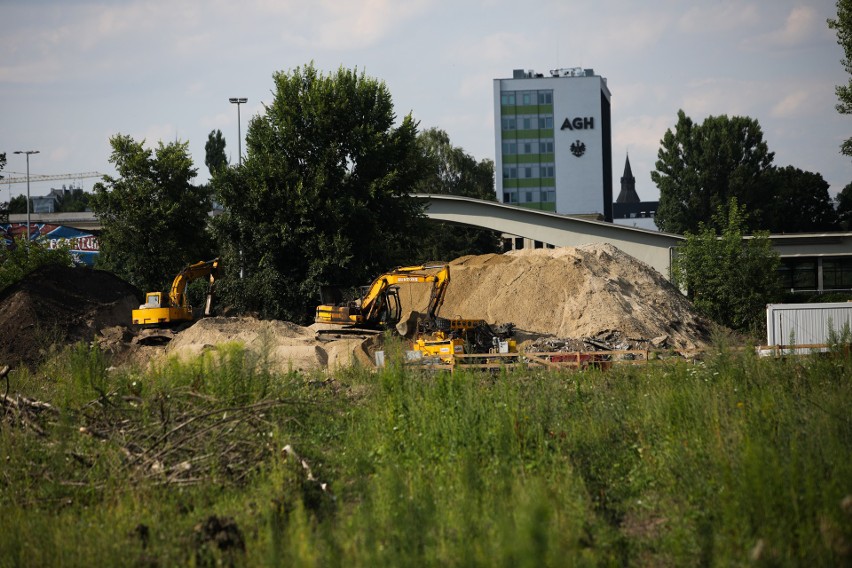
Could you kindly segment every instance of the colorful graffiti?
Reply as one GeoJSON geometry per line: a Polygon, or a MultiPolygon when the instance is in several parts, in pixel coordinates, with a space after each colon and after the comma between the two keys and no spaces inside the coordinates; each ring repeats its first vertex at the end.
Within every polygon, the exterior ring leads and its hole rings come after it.
{"type": "MultiPolygon", "coordinates": [[[[30,239],[44,244],[52,249],[57,248],[62,244],[67,243],[71,246],[71,253],[77,263],[93,266],[99,251],[99,244],[97,238],[94,234],[67,226],[41,223],[30,223],[30,239]]],[[[6,248],[12,247],[15,239],[26,238],[27,228],[26,223],[0,224],[0,240],[6,248]]]]}

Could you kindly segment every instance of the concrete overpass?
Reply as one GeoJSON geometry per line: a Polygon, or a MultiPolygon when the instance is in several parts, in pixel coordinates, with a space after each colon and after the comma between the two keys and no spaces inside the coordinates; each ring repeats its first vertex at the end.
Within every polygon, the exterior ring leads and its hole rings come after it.
{"type": "Polygon", "coordinates": [[[452,195],[414,194],[415,198],[425,203],[427,217],[436,220],[490,229],[558,247],[598,243],[610,243],[630,255],[646,263],[668,278],[674,248],[685,240],[682,236],[613,224],[608,222],[585,219],[482,200],[452,195]]]}

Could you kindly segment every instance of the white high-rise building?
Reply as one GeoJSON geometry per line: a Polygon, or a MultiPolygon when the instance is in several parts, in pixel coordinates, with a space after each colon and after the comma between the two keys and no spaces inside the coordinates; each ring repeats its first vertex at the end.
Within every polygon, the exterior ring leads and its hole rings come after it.
{"type": "Polygon", "coordinates": [[[598,215],[611,222],[613,200],[610,95],[605,78],[595,75],[593,69],[571,68],[553,70],[546,76],[530,70],[514,70],[512,78],[494,79],[494,98],[496,153],[495,165],[497,198],[503,203],[573,215],[598,215]]]}

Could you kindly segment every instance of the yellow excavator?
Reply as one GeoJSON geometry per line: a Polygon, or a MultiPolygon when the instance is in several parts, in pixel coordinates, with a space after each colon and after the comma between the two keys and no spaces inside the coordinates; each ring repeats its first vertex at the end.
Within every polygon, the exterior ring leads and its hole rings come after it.
{"type": "MultiPolygon", "coordinates": [[[[427,318],[434,319],[442,303],[450,280],[449,264],[434,264],[402,267],[398,267],[376,278],[371,285],[365,288],[361,297],[353,301],[341,303],[324,303],[316,308],[315,322],[372,330],[396,326],[400,322],[401,308],[398,291],[399,284],[416,283],[432,283],[433,287],[426,314],[427,318]]],[[[407,335],[407,330],[399,330],[401,335],[407,335]]]]}
{"type": "Polygon", "coordinates": [[[445,361],[476,346],[488,350],[484,343],[491,344],[494,335],[487,323],[482,319],[442,318],[437,314],[443,302],[450,280],[449,264],[438,264],[398,267],[376,278],[370,286],[364,288],[360,299],[348,302],[334,302],[329,294],[324,294],[323,303],[316,308],[315,323],[339,325],[353,330],[393,328],[403,337],[413,338],[413,349],[427,356],[438,357],[445,361]],[[432,283],[430,299],[424,315],[413,311],[401,321],[401,307],[399,297],[399,284],[432,283]]]}
{"type": "Polygon", "coordinates": [[[184,322],[188,322],[194,320],[193,309],[188,300],[186,293],[186,289],[189,283],[199,278],[209,277],[209,287],[204,312],[205,317],[211,315],[214,284],[220,270],[220,258],[207,261],[201,261],[187,266],[174,278],[168,296],[164,302],[163,293],[158,291],[154,292],[148,292],[145,297],[145,303],[132,311],[132,321],[133,325],[150,326],[164,326],[184,322]]]}

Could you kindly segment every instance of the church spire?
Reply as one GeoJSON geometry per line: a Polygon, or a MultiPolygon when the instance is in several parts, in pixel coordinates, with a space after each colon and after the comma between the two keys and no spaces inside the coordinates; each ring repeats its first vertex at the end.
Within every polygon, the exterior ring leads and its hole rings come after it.
{"type": "Polygon", "coordinates": [[[623,176],[621,178],[621,190],[617,198],[616,203],[638,203],[641,201],[635,189],[635,177],[633,176],[628,154],[626,159],[623,176]]]}

